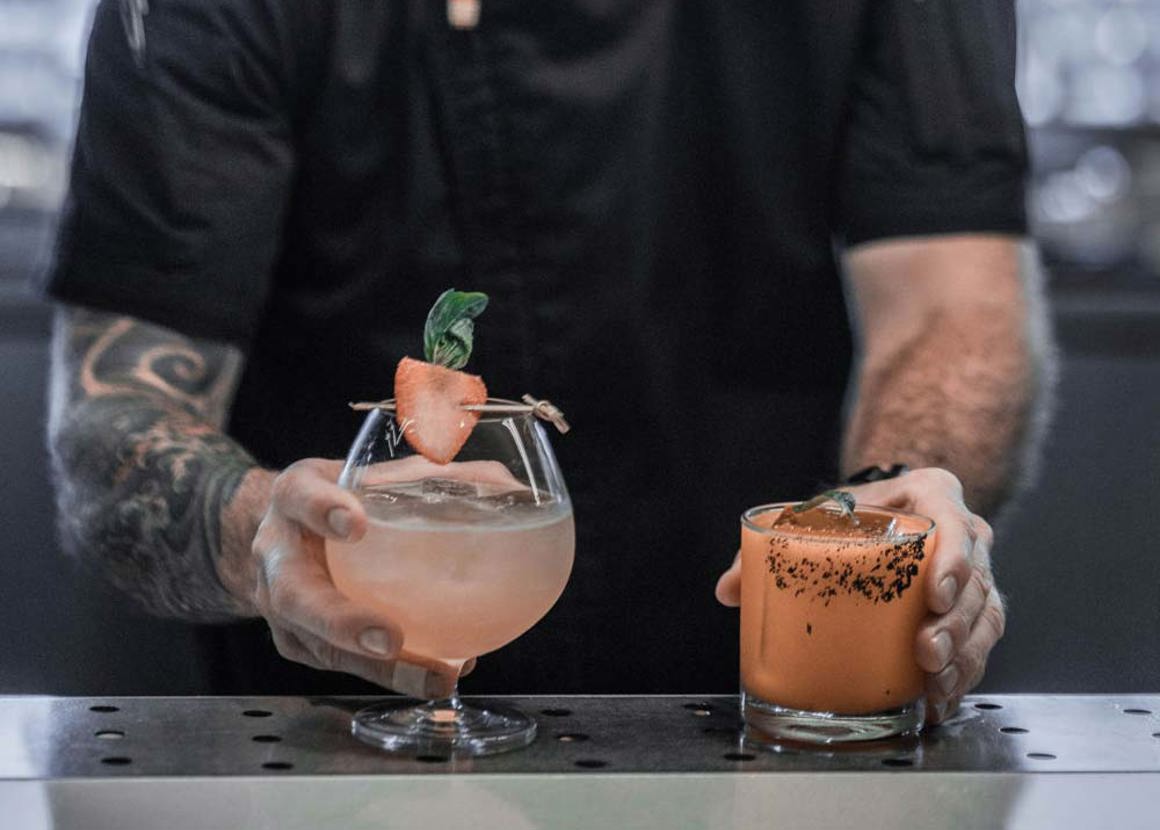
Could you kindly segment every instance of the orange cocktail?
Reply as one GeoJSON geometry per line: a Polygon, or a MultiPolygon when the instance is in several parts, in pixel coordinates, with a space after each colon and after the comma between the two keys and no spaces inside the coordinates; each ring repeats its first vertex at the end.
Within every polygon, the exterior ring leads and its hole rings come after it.
{"type": "Polygon", "coordinates": [[[796,515],[791,504],[755,507],[742,516],[741,673],[744,712],[749,734],[757,740],[782,739],[822,742],[868,739],[914,731],[921,727],[924,674],[915,659],[916,630],[927,611],[923,576],[934,524],[924,517],[876,507],[858,506],[852,515],[845,515],[836,504],[826,504],[796,515]]]}

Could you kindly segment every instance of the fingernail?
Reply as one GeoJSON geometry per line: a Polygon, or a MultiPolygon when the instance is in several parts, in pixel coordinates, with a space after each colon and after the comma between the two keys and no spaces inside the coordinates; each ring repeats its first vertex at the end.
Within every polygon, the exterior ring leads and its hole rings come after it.
{"type": "Polygon", "coordinates": [[[942,579],[938,585],[937,590],[937,596],[944,609],[949,610],[953,605],[958,593],[958,585],[955,576],[947,576],[942,579]]]}
{"type": "Polygon", "coordinates": [[[339,507],[331,509],[327,515],[327,522],[333,532],[338,536],[342,538],[349,536],[351,528],[351,514],[349,509],[339,507]]]}
{"type": "Polygon", "coordinates": [[[360,633],[358,640],[360,647],[367,652],[380,656],[386,656],[392,652],[392,645],[391,638],[386,630],[379,628],[369,628],[360,633]]]}
{"type": "Polygon", "coordinates": [[[944,695],[949,697],[955,690],[957,686],[959,677],[959,672],[955,666],[951,665],[936,676],[936,683],[944,695]]]}
{"type": "Polygon", "coordinates": [[[952,640],[948,632],[941,631],[932,638],[933,651],[936,658],[937,664],[940,668],[944,667],[949,661],[951,656],[953,645],[952,640]]]}

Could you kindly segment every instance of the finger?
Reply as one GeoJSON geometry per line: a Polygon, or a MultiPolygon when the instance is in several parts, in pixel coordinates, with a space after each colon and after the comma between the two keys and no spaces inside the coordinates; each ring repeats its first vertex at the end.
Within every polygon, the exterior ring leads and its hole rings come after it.
{"type": "Polygon", "coordinates": [[[447,697],[455,687],[458,667],[403,653],[396,660],[378,660],[345,651],[310,633],[290,626],[270,626],[276,647],[282,656],[317,669],[340,672],[355,676],[390,690],[417,698],[432,699],[447,697]]]}
{"type": "Polygon", "coordinates": [[[920,501],[929,501],[933,496],[953,502],[961,502],[963,493],[961,484],[955,475],[941,468],[923,468],[908,472],[895,478],[846,487],[855,497],[858,504],[914,510],[920,501]]]}
{"type": "Polygon", "coordinates": [[[927,689],[930,699],[936,703],[962,696],[976,686],[982,679],[989,654],[1004,632],[1006,617],[1001,598],[996,590],[988,592],[985,606],[967,640],[950,665],[938,673],[928,676],[927,689]]]}
{"type": "Polygon", "coordinates": [[[715,597],[722,604],[729,607],[738,607],[740,603],[741,571],[740,553],[738,553],[729,569],[720,576],[715,588],[715,597]]]}
{"type": "Polygon", "coordinates": [[[944,722],[959,712],[961,701],[960,697],[937,703],[928,702],[926,709],[926,723],[932,725],[936,725],[944,722]]]}
{"type": "Polygon", "coordinates": [[[936,523],[935,546],[926,574],[927,602],[929,610],[936,614],[945,614],[951,610],[970,581],[972,573],[972,554],[976,544],[976,534],[965,508],[957,509],[941,504],[926,514],[936,523]]]}
{"type": "Polygon", "coordinates": [[[322,562],[321,550],[310,551],[310,548],[321,548],[322,542],[316,537],[294,537],[285,533],[286,538],[263,555],[260,582],[265,584],[256,598],[263,613],[275,622],[289,624],[322,640],[339,649],[380,659],[394,657],[402,648],[404,636],[398,625],[385,613],[350,600],[335,587],[322,562]]]}
{"type": "MultiPolygon", "coordinates": [[[[362,486],[373,486],[416,481],[426,478],[440,478],[449,475],[446,465],[438,465],[418,454],[369,465],[362,469],[362,486]]],[[[506,464],[493,460],[458,461],[453,472],[457,480],[479,484],[490,484],[504,491],[528,490],[528,485],[516,478],[506,464]]]]}
{"type": "Polygon", "coordinates": [[[339,649],[327,642],[306,633],[304,639],[321,668],[353,675],[398,693],[427,700],[445,698],[454,690],[458,678],[459,664],[450,665],[404,652],[395,660],[378,660],[339,649]]]}
{"type": "Polygon", "coordinates": [[[955,604],[946,614],[929,617],[919,628],[916,643],[916,653],[917,661],[923,670],[932,673],[941,672],[965,645],[976,623],[985,606],[990,588],[981,569],[976,567],[972,569],[971,576],[966,588],[961,592],[955,604]]]}
{"type": "Polygon", "coordinates": [[[977,540],[976,517],[969,512],[964,504],[961,484],[951,472],[937,468],[927,468],[910,472],[896,478],[850,488],[860,503],[905,509],[924,515],[935,521],[934,549],[926,571],[928,608],[935,614],[943,614],[950,610],[970,578],[971,554],[977,540]]]}
{"type": "Polygon", "coordinates": [[[342,462],[319,459],[306,459],[288,467],[274,480],[271,509],[321,537],[343,540],[357,540],[366,532],[366,511],[353,493],[338,486],[337,479],[342,467],[342,462]]]}
{"type": "Polygon", "coordinates": [[[304,664],[314,668],[321,668],[310,651],[293,631],[285,626],[270,624],[271,635],[278,654],[291,661],[304,664]]]}

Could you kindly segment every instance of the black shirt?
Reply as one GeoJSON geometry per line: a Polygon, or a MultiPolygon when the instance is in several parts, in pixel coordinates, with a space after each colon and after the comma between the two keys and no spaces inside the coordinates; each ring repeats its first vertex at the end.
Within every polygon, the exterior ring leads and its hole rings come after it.
{"type": "MultiPolygon", "coordinates": [[[[48,291],[59,300],[130,314],[196,336],[233,341],[249,354],[229,431],[265,465],[284,465],[303,456],[343,457],[359,423],[344,403],[388,396],[397,359],[421,354],[421,327],[432,300],[446,287],[486,291],[493,301],[479,322],[472,365],[495,395],[549,397],[567,413],[575,430],[554,442],[575,503],[579,545],[573,578],[557,608],[528,635],[481,661],[465,692],[720,691],[736,687],[736,618],[712,599],[713,582],[737,549],[739,513],[748,505],[805,495],[833,475],[852,342],[833,247],[887,237],[962,231],[1023,232],[1024,138],[1012,84],[1013,12],[1005,0],[732,0],[484,0],[477,29],[449,28],[443,0],[150,0],[142,51],[130,49],[118,3],[104,0],[93,29],[71,187],[48,291]]],[[[339,691],[341,679],[295,669],[276,659],[260,624],[213,630],[220,692],[339,691]]]]}

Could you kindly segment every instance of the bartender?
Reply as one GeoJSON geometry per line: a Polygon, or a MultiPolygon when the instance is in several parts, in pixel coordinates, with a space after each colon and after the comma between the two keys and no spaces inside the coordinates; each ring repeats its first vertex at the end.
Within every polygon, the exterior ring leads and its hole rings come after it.
{"type": "Polygon", "coordinates": [[[735,689],[737,572],[729,567],[744,507],[804,496],[866,467],[904,473],[853,491],[931,516],[940,526],[928,580],[930,613],[915,644],[936,721],[979,680],[1005,619],[990,570],[991,517],[1011,493],[1034,435],[1045,363],[1034,287],[1020,267],[1025,149],[1013,84],[1013,19],[1007,0],[857,0],[840,4],[642,0],[397,0],[102,0],[92,30],[70,190],[47,290],[60,304],[55,323],[50,438],[65,545],[154,612],[198,623],[218,693],[446,692],[450,667],[398,659],[407,633],[381,612],[345,599],[328,579],[322,540],[358,538],[367,521],[356,499],[333,483],[358,424],[345,402],[387,398],[399,357],[421,355],[421,327],[432,300],[449,286],[490,294],[471,366],[497,395],[550,398],[575,427],[555,444],[574,502],[578,539],[575,573],[558,606],[525,637],[480,661],[465,691],[528,693],[727,691],[735,689]]]}

